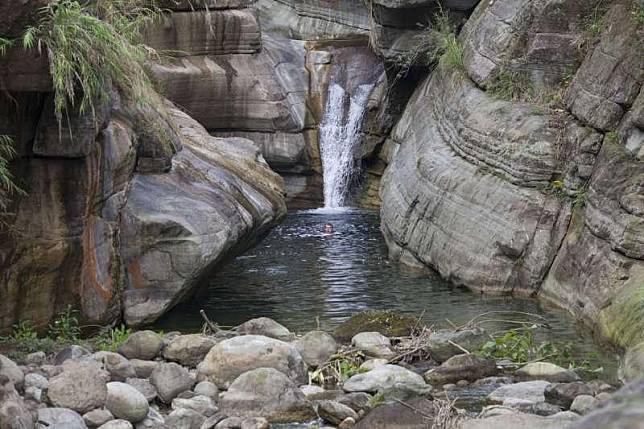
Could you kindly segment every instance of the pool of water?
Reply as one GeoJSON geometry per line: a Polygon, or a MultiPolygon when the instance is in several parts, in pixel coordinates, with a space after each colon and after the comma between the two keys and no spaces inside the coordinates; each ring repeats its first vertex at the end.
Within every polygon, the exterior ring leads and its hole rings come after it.
{"type": "MultiPolygon", "coordinates": [[[[453,287],[436,275],[410,272],[388,260],[386,247],[379,230],[378,213],[353,210],[320,210],[291,212],[282,224],[273,230],[260,244],[233,260],[215,274],[191,300],[177,307],[158,322],[157,327],[164,330],[197,331],[203,325],[198,311],[204,309],[211,319],[224,326],[235,326],[251,318],[263,316],[271,317],[295,332],[304,332],[319,327],[329,331],[355,313],[367,309],[389,309],[423,318],[427,324],[442,327],[463,324],[481,313],[513,310],[513,314],[489,314],[485,327],[490,333],[516,327],[510,320],[535,320],[530,314],[538,314],[548,325],[548,329],[539,329],[535,335],[538,341],[546,339],[572,343],[574,355],[581,357],[600,352],[597,344],[580,330],[568,314],[558,309],[544,307],[534,300],[475,294],[463,288],[453,287]],[[334,224],[334,234],[323,234],[324,223],[334,224]]],[[[615,360],[611,355],[593,358],[610,370],[615,360]]]]}

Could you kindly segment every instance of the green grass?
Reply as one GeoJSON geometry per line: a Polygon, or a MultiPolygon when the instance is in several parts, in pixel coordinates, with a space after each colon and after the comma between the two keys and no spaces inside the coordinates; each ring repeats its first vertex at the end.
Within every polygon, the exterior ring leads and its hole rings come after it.
{"type": "Polygon", "coordinates": [[[58,314],[49,326],[49,335],[58,342],[67,344],[77,342],[80,338],[81,330],[78,319],[78,311],[74,310],[70,305],[64,311],[58,314]]]}
{"type": "Polygon", "coordinates": [[[96,347],[100,350],[108,351],[113,352],[117,352],[119,348],[129,337],[132,333],[131,329],[127,328],[123,325],[119,327],[115,327],[106,332],[97,336],[95,340],[96,347]]]}
{"type": "Polygon", "coordinates": [[[109,100],[112,84],[126,100],[144,104],[148,102],[147,95],[152,84],[144,65],[152,51],[140,42],[140,29],[159,15],[160,11],[143,0],[100,0],[89,5],[73,0],[58,0],[41,9],[39,23],[27,29],[22,38],[24,48],[44,47],[48,54],[53,85],[56,116],[61,124],[65,110],[69,108],[77,109],[81,114],[90,111],[95,115],[97,103],[104,103],[109,100]]]}

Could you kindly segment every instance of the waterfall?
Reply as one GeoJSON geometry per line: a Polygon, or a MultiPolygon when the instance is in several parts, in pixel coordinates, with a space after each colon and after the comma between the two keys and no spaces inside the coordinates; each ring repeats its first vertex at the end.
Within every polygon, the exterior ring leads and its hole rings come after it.
{"type": "Polygon", "coordinates": [[[360,141],[360,133],[362,122],[367,106],[369,97],[375,85],[368,84],[360,85],[353,95],[348,94],[339,84],[332,84],[329,88],[328,98],[325,109],[323,120],[320,126],[320,147],[323,170],[324,202],[326,208],[338,208],[343,207],[348,203],[349,189],[352,180],[358,172],[354,160],[360,141]]]}

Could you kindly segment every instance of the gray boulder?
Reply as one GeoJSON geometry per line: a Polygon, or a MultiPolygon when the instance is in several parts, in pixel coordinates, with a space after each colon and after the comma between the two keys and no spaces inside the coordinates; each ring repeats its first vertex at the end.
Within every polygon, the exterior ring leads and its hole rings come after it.
{"type": "Polygon", "coordinates": [[[513,384],[505,385],[498,388],[488,395],[487,400],[489,404],[504,404],[505,401],[512,400],[519,400],[525,403],[541,403],[545,402],[544,392],[550,383],[546,381],[529,381],[513,384]]]}
{"type": "Polygon", "coordinates": [[[42,408],[37,410],[37,418],[38,422],[46,427],[57,425],[67,425],[71,428],[82,427],[87,427],[81,415],[74,411],[66,408],[42,408]]]}
{"type": "Polygon", "coordinates": [[[217,386],[213,383],[206,381],[202,381],[195,386],[194,390],[195,394],[200,395],[206,396],[217,400],[219,394],[219,390],[217,386]]]}
{"type": "Polygon", "coordinates": [[[42,390],[47,389],[49,385],[49,381],[43,376],[37,373],[30,373],[24,376],[24,388],[34,387],[42,390]]]}
{"type": "Polygon", "coordinates": [[[353,409],[348,406],[336,401],[325,400],[316,402],[318,416],[328,422],[337,426],[341,424],[345,419],[350,418],[354,419],[354,421],[359,419],[358,414],[353,409]]]}
{"type": "Polygon", "coordinates": [[[170,428],[175,429],[200,429],[202,425],[205,421],[206,417],[191,409],[184,408],[180,408],[171,412],[165,420],[165,425],[170,428]]]}
{"type": "Polygon", "coordinates": [[[293,339],[294,335],[285,327],[272,319],[264,317],[252,319],[247,321],[237,327],[237,332],[246,335],[260,335],[285,341],[293,339]]]}
{"type": "Polygon", "coordinates": [[[578,381],[579,377],[574,371],[569,370],[548,362],[534,362],[526,365],[516,371],[515,375],[518,379],[531,380],[543,380],[555,383],[564,383],[578,381]]]}
{"type": "Polygon", "coordinates": [[[172,339],[163,351],[163,355],[166,360],[178,362],[182,365],[193,367],[200,363],[211,349],[216,343],[215,339],[199,334],[193,334],[189,335],[181,335],[172,339]]]}
{"type": "Polygon", "coordinates": [[[105,407],[116,417],[134,423],[141,421],[146,418],[149,410],[148,400],[140,392],[132,386],[128,384],[120,382],[112,382],[107,384],[108,393],[105,407]]]}
{"type": "Polygon", "coordinates": [[[152,402],[157,396],[157,391],[155,387],[146,379],[142,378],[129,378],[125,380],[127,384],[133,387],[141,393],[145,397],[148,402],[152,402]]]}
{"type": "Polygon", "coordinates": [[[455,383],[461,380],[473,381],[494,375],[498,372],[495,361],[471,354],[461,354],[450,358],[438,367],[430,370],[425,373],[425,378],[428,383],[439,385],[450,383],[455,383]]]}
{"type": "Polygon", "coordinates": [[[362,351],[367,355],[379,358],[390,358],[394,356],[394,353],[391,348],[391,340],[378,332],[363,332],[354,336],[351,341],[352,346],[362,351]]]}
{"type": "Polygon", "coordinates": [[[151,360],[157,356],[161,350],[163,343],[162,338],[157,333],[147,330],[142,331],[138,331],[129,336],[127,340],[119,347],[119,353],[130,359],[151,360]]]}
{"type": "Polygon", "coordinates": [[[113,420],[104,424],[97,429],[134,429],[132,423],[126,420],[120,419],[116,419],[118,420],[113,420]]]}
{"type": "Polygon", "coordinates": [[[130,361],[138,378],[149,378],[154,370],[159,364],[160,362],[135,359],[130,360],[130,361]]]}
{"type": "Polygon", "coordinates": [[[335,353],[337,349],[337,344],[334,338],[328,333],[321,331],[311,331],[293,343],[293,344],[301,355],[304,360],[309,366],[316,367],[327,361],[331,355],[335,353]]]}
{"type": "Polygon", "coordinates": [[[102,407],[105,403],[107,396],[106,375],[94,362],[79,362],[67,361],[62,373],[49,380],[48,396],[50,402],[54,407],[68,408],[79,413],[85,413],[94,409],[102,407]]]}
{"type": "Polygon", "coordinates": [[[269,367],[280,371],[299,384],[303,384],[308,381],[306,365],[298,351],[293,345],[269,337],[253,335],[245,335],[225,340],[219,343],[212,348],[198,368],[200,373],[219,387],[225,389],[241,374],[256,368],[269,367]]]}
{"type": "Polygon", "coordinates": [[[220,404],[223,412],[229,416],[242,417],[254,417],[258,416],[265,417],[270,423],[289,422],[302,422],[313,418],[315,414],[311,404],[293,381],[284,374],[273,368],[257,368],[242,374],[231,384],[228,390],[220,395],[220,404]]]}
{"type": "Polygon", "coordinates": [[[18,365],[4,355],[0,354],[0,376],[4,375],[16,386],[22,386],[24,379],[24,374],[22,370],[18,366],[18,365]]]}
{"type": "Polygon", "coordinates": [[[399,386],[403,386],[420,394],[426,393],[432,388],[425,383],[422,376],[398,365],[383,365],[377,367],[370,371],[365,373],[355,375],[350,378],[344,383],[343,388],[344,392],[367,392],[374,393],[386,389],[390,389],[399,386]]]}
{"type": "Polygon", "coordinates": [[[13,382],[5,375],[0,374],[0,428],[15,429],[33,429],[34,418],[23,400],[15,389],[13,382]]]}
{"type": "Polygon", "coordinates": [[[135,369],[129,360],[120,354],[110,352],[102,351],[94,354],[94,358],[98,361],[103,363],[110,376],[111,381],[124,381],[128,378],[132,378],[136,377],[135,369]]]}
{"type": "Polygon", "coordinates": [[[114,419],[113,414],[109,411],[105,409],[96,409],[84,414],[82,417],[87,426],[91,428],[96,428],[114,419]]]}
{"type": "Polygon", "coordinates": [[[571,429],[644,429],[644,382],[640,381],[629,384],[617,391],[611,400],[600,408],[586,415],[580,420],[571,426],[571,429]]]}
{"type": "Polygon", "coordinates": [[[168,404],[181,393],[192,388],[195,381],[187,370],[181,366],[175,363],[162,363],[152,373],[150,377],[150,383],[156,388],[160,399],[164,402],[168,404]]]}
{"type": "Polygon", "coordinates": [[[72,345],[63,349],[56,354],[54,358],[54,365],[62,365],[65,361],[79,359],[83,357],[90,356],[91,352],[85,348],[77,345],[72,345]]]}
{"type": "Polygon", "coordinates": [[[215,403],[211,397],[200,395],[187,399],[181,398],[175,398],[172,402],[172,409],[174,410],[183,408],[193,410],[206,417],[210,417],[218,411],[218,408],[215,403]]]}
{"type": "Polygon", "coordinates": [[[544,392],[545,398],[547,402],[563,407],[567,409],[569,408],[576,397],[580,395],[593,395],[593,391],[591,387],[585,383],[581,382],[574,382],[570,383],[553,383],[547,386],[544,392]]]}
{"type": "Polygon", "coordinates": [[[409,401],[404,405],[399,403],[387,404],[378,407],[369,413],[355,425],[355,429],[425,429],[433,426],[433,417],[437,411],[434,402],[425,398],[417,398],[409,401]]]}
{"type": "Polygon", "coordinates": [[[584,415],[595,409],[599,406],[599,400],[592,396],[588,395],[578,395],[573,401],[570,407],[570,411],[574,412],[581,415],[584,415]]]}
{"type": "Polygon", "coordinates": [[[453,345],[456,344],[471,352],[476,350],[487,341],[487,337],[485,331],[479,328],[467,329],[458,331],[444,330],[440,330],[432,333],[428,339],[426,349],[430,354],[431,358],[438,362],[443,362],[454,356],[464,353],[462,349],[453,345]]]}
{"type": "Polygon", "coordinates": [[[140,422],[136,424],[136,429],[171,429],[166,426],[164,417],[156,410],[150,407],[148,414],[145,419],[140,422]]]}

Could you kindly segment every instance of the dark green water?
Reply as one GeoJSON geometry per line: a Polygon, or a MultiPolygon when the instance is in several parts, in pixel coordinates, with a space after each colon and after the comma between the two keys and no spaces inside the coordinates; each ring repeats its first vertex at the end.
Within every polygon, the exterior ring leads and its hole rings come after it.
{"type": "MultiPolygon", "coordinates": [[[[204,309],[213,320],[222,325],[234,326],[254,317],[267,316],[278,321],[293,331],[302,332],[316,328],[318,319],[322,329],[331,329],[356,312],[367,309],[389,309],[417,316],[424,314],[425,323],[449,328],[448,320],[455,324],[463,324],[481,313],[493,311],[510,311],[540,314],[548,324],[549,329],[539,329],[536,334],[537,340],[553,340],[572,343],[574,354],[579,357],[598,352],[599,348],[588,335],[584,335],[567,313],[557,309],[543,307],[535,300],[474,294],[465,289],[453,287],[435,275],[419,275],[407,271],[387,260],[387,250],[379,230],[379,219],[377,213],[358,211],[329,212],[316,210],[292,213],[257,246],[232,261],[211,278],[208,284],[188,302],[177,307],[158,323],[157,327],[165,330],[198,331],[201,327],[200,309],[204,309]],[[333,235],[322,235],[325,222],[333,223],[335,230],[333,235]]],[[[487,319],[535,320],[533,316],[518,314],[492,315],[487,319]]],[[[490,332],[516,327],[512,323],[492,322],[484,326],[490,332]]],[[[613,356],[596,358],[605,366],[612,366],[613,356]]]]}

